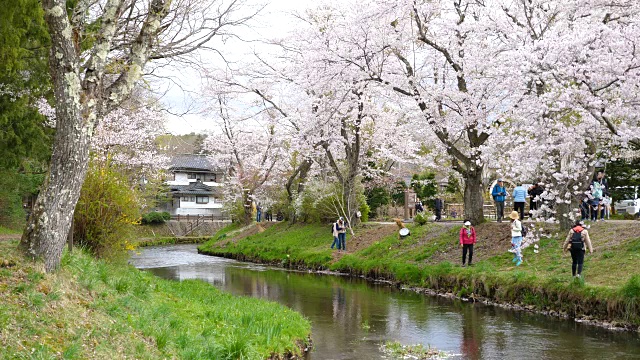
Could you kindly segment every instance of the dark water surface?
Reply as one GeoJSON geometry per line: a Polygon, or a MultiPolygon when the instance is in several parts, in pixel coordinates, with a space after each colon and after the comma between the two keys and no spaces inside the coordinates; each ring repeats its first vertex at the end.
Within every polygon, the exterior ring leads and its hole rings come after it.
{"type": "Polygon", "coordinates": [[[142,249],[139,255],[132,255],[131,263],[138,268],[145,269],[163,278],[178,280],[198,278],[204,280],[225,291],[235,294],[269,299],[283,304],[303,314],[311,320],[314,348],[308,358],[313,360],[326,359],[385,359],[379,345],[389,341],[398,341],[404,344],[418,344],[429,345],[450,353],[461,359],[640,359],[640,338],[639,334],[614,332],[568,321],[481,305],[426,296],[407,291],[399,291],[387,285],[370,283],[360,279],[296,272],[197,254],[196,245],[177,245],[142,249]]]}

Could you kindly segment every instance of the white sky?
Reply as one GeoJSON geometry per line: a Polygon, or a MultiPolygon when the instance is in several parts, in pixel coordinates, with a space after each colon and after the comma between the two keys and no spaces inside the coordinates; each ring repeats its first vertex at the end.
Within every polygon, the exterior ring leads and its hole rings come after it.
{"type": "MultiPolygon", "coordinates": [[[[162,93],[161,102],[168,110],[166,127],[169,132],[175,134],[200,133],[217,130],[214,122],[207,119],[206,115],[201,113],[200,109],[204,106],[198,95],[203,87],[201,76],[198,70],[181,67],[182,68],[166,68],[158,73],[169,79],[152,80],[154,89],[158,92],[162,93]]],[[[238,29],[237,34],[243,38],[250,40],[283,37],[289,32],[295,21],[291,13],[303,13],[305,8],[314,6],[318,2],[311,0],[271,0],[257,17],[251,20],[248,27],[238,29]]],[[[230,61],[240,59],[261,45],[255,43],[243,42],[236,40],[230,40],[225,43],[218,42],[217,48],[230,61]]],[[[210,64],[207,66],[219,66],[224,65],[219,56],[201,51],[200,56],[203,62],[210,64]]],[[[265,1],[255,0],[247,0],[248,6],[259,6],[265,1]]]]}

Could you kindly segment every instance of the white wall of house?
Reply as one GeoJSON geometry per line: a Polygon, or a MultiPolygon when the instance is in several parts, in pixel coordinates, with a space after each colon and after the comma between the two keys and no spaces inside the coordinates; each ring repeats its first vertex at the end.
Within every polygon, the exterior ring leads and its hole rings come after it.
{"type": "Polygon", "coordinates": [[[172,215],[211,215],[220,216],[221,214],[221,208],[202,208],[198,209],[190,208],[176,208],[172,213],[172,215]]]}
{"type": "MultiPolygon", "coordinates": [[[[169,185],[188,185],[197,181],[197,179],[189,179],[188,177],[188,173],[175,172],[175,180],[169,180],[165,182],[169,185]]],[[[223,184],[219,182],[214,182],[206,181],[202,183],[208,186],[214,186],[216,187],[223,186],[223,184]]],[[[222,179],[222,175],[218,173],[216,179],[222,179]]]]}

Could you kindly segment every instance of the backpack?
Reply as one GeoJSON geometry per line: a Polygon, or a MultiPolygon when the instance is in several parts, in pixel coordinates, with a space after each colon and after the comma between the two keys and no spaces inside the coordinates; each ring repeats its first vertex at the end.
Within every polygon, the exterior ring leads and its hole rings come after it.
{"type": "Polygon", "coordinates": [[[521,234],[523,238],[527,236],[528,232],[527,227],[523,224],[521,224],[521,234]]]}
{"type": "Polygon", "coordinates": [[[334,223],[332,223],[331,231],[332,235],[335,229],[336,224],[334,223]]]}
{"type": "Polygon", "coordinates": [[[601,199],[603,195],[602,185],[600,182],[596,181],[594,181],[592,186],[593,186],[592,196],[596,199],[601,199]]]}
{"type": "Polygon", "coordinates": [[[571,241],[571,249],[577,249],[582,250],[583,248],[583,242],[581,234],[582,234],[581,231],[578,232],[574,230],[574,233],[572,234],[571,241]]]}

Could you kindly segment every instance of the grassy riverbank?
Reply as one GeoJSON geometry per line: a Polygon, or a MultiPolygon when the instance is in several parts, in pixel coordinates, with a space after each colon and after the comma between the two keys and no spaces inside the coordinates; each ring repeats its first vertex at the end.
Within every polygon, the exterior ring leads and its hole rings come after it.
{"type": "Polygon", "coordinates": [[[394,225],[372,225],[360,230],[354,238],[348,237],[346,254],[330,250],[331,238],[329,225],[289,225],[285,223],[268,226],[262,231],[247,230],[227,236],[217,236],[199,248],[200,252],[247,260],[279,264],[283,266],[333,270],[376,278],[384,278],[410,286],[423,287],[464,297],[481,297],[503,303],[511,303],[561,316],[573,316],[596,320],[611,321],[619,325],[640,326],[640,270],[637,265],[640,260],[640,223],[636,222],[594,224],[590,231],[596,253],[586,256],[584,280],[574,280],[571,276],[570,257],[562,255],[561,246],[565,236],[543,229],[546,234],[539,243],[539,253],[533,253],[533,246],[524,250],[525,263],[517,268],[511,261],[512,255],[506,252],[510,245],[509,224],[486,223],[477,227],[479,242],[476,246],[474,257],[475,267],[460,268],[460,250],[457,239],[460,227],[449,224],[432,224],[411,227],[411,236],[399,240],[394,225]]]}
{"type": "Polygon", "coordinates": [[[181,237],[169,236],[167,237],[145,238],[140,238],[133,241],[132,245],[135,247],[142,247],[157,246],[166,245],[189,244],[198,244],[203,243],[210,239],[210,237],[198,236],[191,236],[181,237]]]}
{"type": "Polygon", "coordinates": [[[41,265],[24,259],[17,251],[15,241],[0,242],[0,295],[2,302],[0,309],[0,359],[47,359],[51,358],[80,359],[121,359],[125,358],[148,359],[180,358],[185,359],[252,359],[283,358],[285,354],[300,353],[300,347],[310,333],[310,323],[300,315],[278,304],[251,298],[237,297],[221,292],[205,282],[193,280],[179,282],[164,280],[124,264],[112,264],[96,260],[79,250],[64,256],[61,270],[53,274],[43,274],[41,265]]]}

